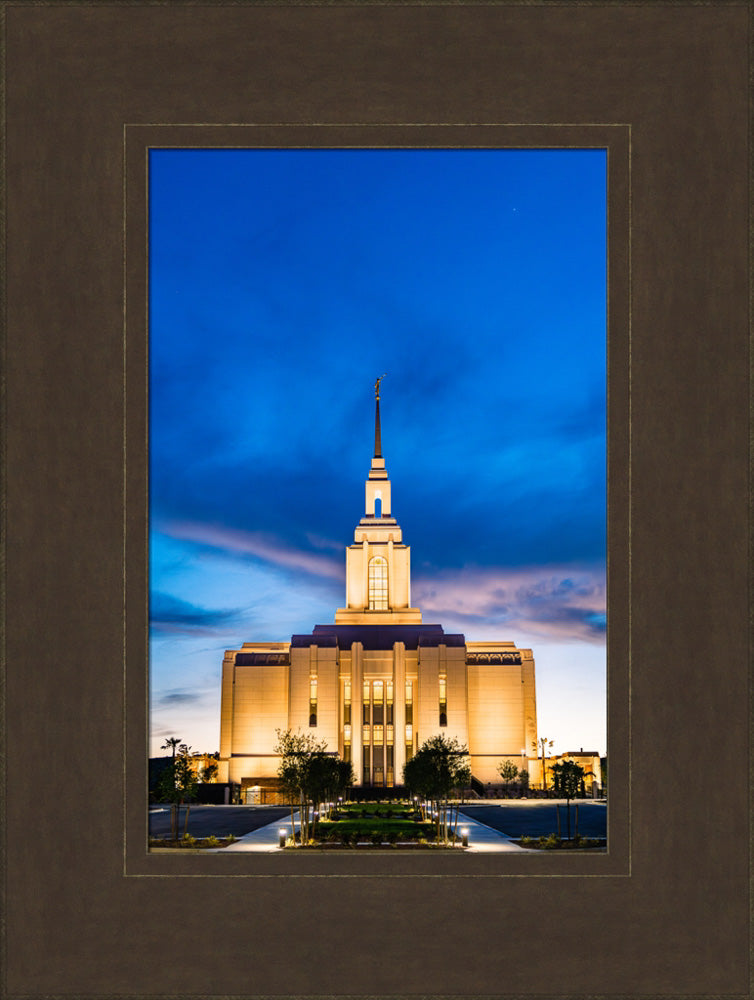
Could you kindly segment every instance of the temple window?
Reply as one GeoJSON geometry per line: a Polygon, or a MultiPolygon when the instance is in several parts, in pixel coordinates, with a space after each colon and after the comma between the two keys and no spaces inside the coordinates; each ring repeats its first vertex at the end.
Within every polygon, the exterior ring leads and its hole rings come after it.
{"type": "Polygon", "coordinates": [[[375,556],[369,560],[368,575],[368,610],[388,610],[388,567],[387,560],[382,556],[375,556]]]}

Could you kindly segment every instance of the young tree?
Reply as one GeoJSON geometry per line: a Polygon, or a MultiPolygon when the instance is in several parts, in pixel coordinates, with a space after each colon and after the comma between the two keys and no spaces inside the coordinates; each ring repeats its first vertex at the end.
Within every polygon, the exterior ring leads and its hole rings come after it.
{"type": "Polygon", "coordinates": [[[180,806],[185,803],[186,809],[184,828],[184,836],[188,831],[188,825],[191,801],[196,797],[198,779],[189,755],[190,747],[183,744],[180,748],[174,764],[174,774],[177,799],[177,813],[176,826],[179,827],[180,813],[180,806]]]}
{"type": "Polygon", "coordinates": [[[518,779],[522,794],[524,794],[528,791],[530,778],[528,768],[523,767],[518,770],[518,779]]]}
{"type": "Polygon", "coordinates": [[[509,760],[505,760],[498,766],[497,770],[505,784],[509,788],[510,784],[515,781],[519,773],[516,764],[509,760]]]}
{"type": "Polygon", "coordinates": [[[180,806],[185,802],[187,806],[184,828],[184,832],[187,832],[190,807],[190,801],[194,799],[196,794],[197,778],[189,756],[190,747],[182,743],[177,753],[170,764],[163,772],[158,783],[158,796],[160,800],[171,803],[171,835],[173,840],[177,840],[180,817],[180,806]]]}
{"type": "Polygon", "coordinates": [[[457,829],[458,815],[464,791],[471,781],[471,771],[467,761],[468,749],[460,744],[457,739],[438,735],[428,739],[403,768],[404,782],[410,791],[431,802],[435,813],[436,825],[436,837],[439,842],[442,828],[444,840],[448,839],[450,828],[457,829]],[[461,793],[455,804],[455,826],[449,800],[454,790],[461,793]]]}
{"type": "Polygon", "coordinates": [[[570,800],[578,794],[584,774],[584,769],[573,761],[566,760],[555,764],[551,768],[555,793],[560,797],[566,798],[567,808],[567,839],[570,840],[570,800]]]}
{"type": "Polygon", "coordinates": [[[171,830],[173,839],[177,839],[177,820],[176,811],[177,807],[174,801],[174,778],[176,750],[181,743],[181,738],[175,737],[168,737],[160,748],[171,750],[171,764],[161,775],[157,785],[157,796],[159,801],[169,801],[171,805],[171,830]]]}
{"type": "Polygon", "coordinates": [[[301,824],[301,844],[306,843],[316,831],[310,822],[310,811],[315,812],[320,804],[335,798],[354,782],[352,766],[338,759],[336,755],[327,752],[326,740],[318,740],[311,734],[294,733],[290,730],[284,731],[277,729],[278,741],[274,749],[281,757],[278,773],[283,789],[287,793],[291,809],[291,823],[295,841],[294,814],[294,803],[298,801],[301,824]]]}

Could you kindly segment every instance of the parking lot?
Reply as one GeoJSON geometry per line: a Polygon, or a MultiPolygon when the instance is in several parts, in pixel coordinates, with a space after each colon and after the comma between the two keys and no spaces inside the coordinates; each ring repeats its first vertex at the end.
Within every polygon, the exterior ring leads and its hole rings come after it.
{"type": "MultiPolygon", "coordinates": [[[[219,838],[232,834],[239,837],[268,824],[290,815],[290,809],[286,806],[191,805],[188,832],[195,837],[204,837],[213,835],[219,838]]],[[[171,833],[170,824],[170,805],[150,806],[149,817],[149,835],[159,837],[169,837],[171,833]]],[[[181,807],[180,831],[182,835],[186,805],[181,807]]]]}
{"type": "MultiPolygon", "coordinates": [[[[515,800],[486,804],[463,804],[462,812],[472,818],[514,838],[526,835],[536,837],[557,832],[556,800],[515,800]]],[[[605,802],[586,800],[571,800],[571,833],[575,833],[575,808],[578,803],[578,833],[585,837],[606,838],[607,811],[605,802]]],[[[559,802],[562,836],[566,835],[566,809],[564,800],[559,802]]]]}

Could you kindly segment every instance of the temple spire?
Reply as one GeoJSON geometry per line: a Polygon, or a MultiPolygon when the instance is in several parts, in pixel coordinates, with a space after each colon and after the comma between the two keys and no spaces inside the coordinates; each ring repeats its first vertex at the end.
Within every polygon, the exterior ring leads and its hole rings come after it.
{"type": "Polygon", "coordinates": [[[380,394],[380,382],[387,376],[383,374],[384,375],[376,379],[375,386],[375,439],[374,458],[381,458],[381,439],[380,416],[379,404],[380,394]]]}

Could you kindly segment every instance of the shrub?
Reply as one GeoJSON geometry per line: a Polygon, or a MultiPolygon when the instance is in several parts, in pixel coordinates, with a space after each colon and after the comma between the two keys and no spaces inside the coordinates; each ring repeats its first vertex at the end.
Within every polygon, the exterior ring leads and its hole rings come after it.
{"type": "Polygon", "coordinates": [[[527,846],[534,842],[532,836],[525,835],[520,838],[520,842],[521,846],[527,846]]]}
{"type": "Polygon", "coordinates": [[[376,846],[378,846],[382,843],[383,835],[380,831],[375,830],[371,832],[370,837],[371,843],[376,846]]]}
{"type": "Polygon", "coordinates": [[[190,834],[186,832],[182,837],[181,846],[184,847],[191,848],[196,845],[196,839],[190,834]]]}
{"type": "Polygon", "coordinates": [[[220,841],[213,834],[205,838],[204,845],[206,847],[217,847],[220,845],[220,841]]]}
{"type": "Polygon", "coordinates": [[[552,833],[545,837],[540,837],[539,840],[540,847],[544,849],[556,849],[561,847],[561,840],[556,833],[552,833]]]}
{"type": "Polygon", "coordinates": [[[394,814],[393,810],[390,806],[386,811],[385,815],[387,819],[391,819],[392,818],[394,814]]]}
{"type": "Polygon", "coordinates": [[[234,843],[235,842],[237,838],[231,833],[229,833],[225,839],[230,843],[234,843]]]}
{"type": "Polygon", "coordinates": [[[387,837],[388,842],[392,845],[395,845],[398,839],[398,832],[393,830],[388,832],[387,837]]]}
{"type": "Polygon", "coordinates": [[[349,846],[352,841],[352,835],[350,831],[346,830],[342,830],[340,833],[340,837],[341,843],[345,846],[349,846]]]}

